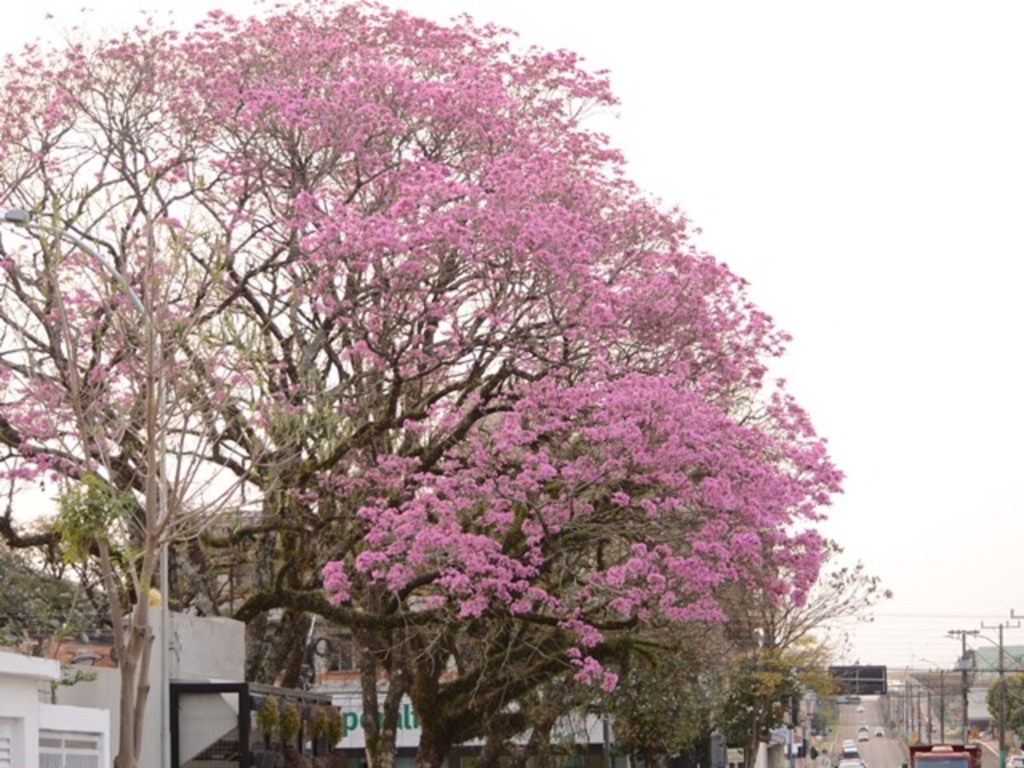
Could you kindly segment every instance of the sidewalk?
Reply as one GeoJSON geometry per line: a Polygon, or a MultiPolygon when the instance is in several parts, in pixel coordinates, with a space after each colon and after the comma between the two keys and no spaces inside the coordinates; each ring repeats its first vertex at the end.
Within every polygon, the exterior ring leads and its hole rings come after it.
{"type": "MultiPolygon", "coordinates": [[[[998,740],[992,739],[978,739],[973,742],[982,747],[982,764],[983,768],[1001,768],[999,761],[999,749],[998,740]]],[[[1020,750],[1011,745],[1007,745],[1006,756],[1008,766],[1010,758],[1015,756],[1019,757],[1022,754],[1020,750]]]]}

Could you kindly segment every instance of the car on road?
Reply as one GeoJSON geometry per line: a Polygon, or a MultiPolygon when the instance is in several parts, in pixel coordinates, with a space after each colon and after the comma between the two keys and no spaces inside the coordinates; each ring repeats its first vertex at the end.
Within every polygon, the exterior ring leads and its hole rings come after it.
{"type": "Polygon", "coordinates": [[[1006,768],[1024,768],[1024,755],[1009,755],[1006,760],[1006,768]]]}
{"type": "Polygon", "coordinates": [[[858,705],[856,711],[859,713],[863,713],[865,710],[863,705],[858,705]]]}
{"type": "MultiPolygon", "coordinates": [[[[874,737],[885,737],[885,732],[883,728],[879,726],[875,728],[874,733],[874,737]]],[[[1024,768],[1024,765],[1016,767],[1017,768],[1024,768]]]]}
{"type": "Polygon", "coordinates": [[[858,742],[863,741],[870,741],[870,735],[867,730],[863,730],[859,731],[857,740],[858,742]]]}

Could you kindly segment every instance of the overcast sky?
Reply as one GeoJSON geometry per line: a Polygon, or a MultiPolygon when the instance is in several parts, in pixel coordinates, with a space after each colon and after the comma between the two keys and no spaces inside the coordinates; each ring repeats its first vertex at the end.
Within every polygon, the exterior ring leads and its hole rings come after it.
{"type": "MultiPolygon", "coordinates": [[[[625,153],[633,180],[667,203],[680,205],[703,231],[699,244],[750,281],[751,296],[795,339],[779,372],[830,443],[835,460],[847,475],[846,492],[832,508],[824,530],[896,594],[855,630],[850,654],[838,662],[951,667],[961,647],[946,631],[976,628],[995,640],[999,623],[1012,624],[1011,611],[1023,613],[1021,493],[1024,422],[1021,327],[1024,190],[1024,3],[861,0],[857,2],[696,0],[609,2],[574,0],[407,0],[389,3],[443,21],[461,12],[516,29],[525,43],[577,51],[589,69],[607,69],[622,104],[618,116],[599,125],[625,153]]],[[[115,29],[140,20],[139,9],[171,9],[181,25],[216,7],[246,15],[253,3],[227,0],[40,0],[4,8],[0,45],[7,51],[60,26],[115,29]]],[[[1006,629],[1006,642],[1024,642],[1024,629],[1006,629]]]]}

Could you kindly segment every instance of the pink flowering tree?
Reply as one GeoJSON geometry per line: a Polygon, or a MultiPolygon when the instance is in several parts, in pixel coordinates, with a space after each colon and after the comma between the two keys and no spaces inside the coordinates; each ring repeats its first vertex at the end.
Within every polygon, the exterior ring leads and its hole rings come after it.
{"type": "MultiPolygon", "coordinates": [[[[252,574],[240,601],[210,603],[259,627],[269,608],[283,609],[280,655],[261,644],[259,669],[286,683],[297,670],[311,611],[350,627],[357,638],[366,712],[377,712],[382,674],[390,679],[382,717],[368,717],[369,753],[375,768],[391,764],[399,696],[408,691],[423,723],[420,764],[436,766],[448,748],[513,712],[521,697],[560,674],[610,689],[616,683],[608,649],[643,626],[723,621],[720,589],[772,572],[771,593],[800,599],[815,581],[822,549],[813,528],[840,479],[804,413],[783,391],[765,382],[765,364],[781,352],[786,338],[747,300],[742,280],[691,243],[686,218],[651,202],[625,178],[622,157],[584,123],[588,112],[615,104],[604,77],[583,72],[573,54],[524,49],[509,32],[461,21],[446,27],[372,5],[297,4],[245,22],[217,13],[187,34],[140,29],[88,49],[74,46],[8,61],[0,169],[6,205],[59,214],[61,222],[106,248],[139,294],[155,296],[169,398],[176,406],[174,458],[188,456],[205,468],[196,477],[230,473],[258,507],[208,538],[201,556],[220,545],[252,574]]],[[[70,476],[76,463],[53,462],[60,428],[40,428],[30,456],[19,432],[5,441],[18,472],[41,465],[70,476]]],[[[75,268],[92,279],[61,292],[89,307],[118,294],[86,258],[75,268]]],[[[100,398],[93,430],[113,442],[144,431],[122,420],[126,410],[100,398]]],[[[112,359],[139,354],[139,339],[122,325],[95,339],[112,359]]],[[[67,386],[37,393],[26,383],[31,409],[53,409],[67,400],[67,386]]],[[[104,476],[117,488],[136,488],[148,465],[141,461],[104,476]]],[[[3,321],[19,328],[33,297],[20,296],[3,321]]],[[[8,273],[25,283],[36,274],[9,252],[8,273]]],[[[123,372],[125,382],[144,382],[143,370],[123,372]]],[[[62,366],[59,350],[44,349],[53,368],[62,366]]],[[[86,452],[80,442],[70,452],[80,465],[86,452]]],[[[22,415],[0,413],[19,429],[22,415]]]]}

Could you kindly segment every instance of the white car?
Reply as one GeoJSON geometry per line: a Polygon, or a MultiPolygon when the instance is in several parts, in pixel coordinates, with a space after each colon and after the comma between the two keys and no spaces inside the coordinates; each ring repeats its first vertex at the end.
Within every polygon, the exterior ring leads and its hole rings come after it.
{"type": "Polygon", "coordinates": [[[1006,760],[1006,768],[1024,768],[1024,755],[1009,755],[1006,760]]]}

